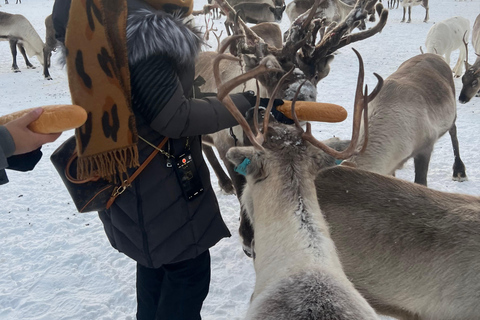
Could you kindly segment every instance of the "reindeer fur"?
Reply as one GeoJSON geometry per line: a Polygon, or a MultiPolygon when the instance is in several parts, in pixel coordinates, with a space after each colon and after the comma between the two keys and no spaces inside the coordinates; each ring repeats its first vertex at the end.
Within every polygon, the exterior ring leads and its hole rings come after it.
{"type": "Polygon", "coordinates": [[[480,289],[480,205],[480,197],[437,191],[398,179],[361,170],[339,166],[320,171],[315,182],[319,205],[330,227],[331,236],[337,248],[345,273],[359,291],[377,312],[403,320],[474,320],[479,318],[480,308],[478,293],[480,289]]]}

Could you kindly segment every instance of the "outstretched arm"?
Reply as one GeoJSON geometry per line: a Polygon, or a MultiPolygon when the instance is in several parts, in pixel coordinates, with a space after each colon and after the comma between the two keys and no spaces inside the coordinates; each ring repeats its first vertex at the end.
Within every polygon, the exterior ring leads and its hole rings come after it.
{"type": "MultiPolygon", "coordinates": [[[[131,69],[132,99],[134,107],[150,124],[153,129],[166,136],[176,138],[212,133],[238,124],[230,113],[219,100],[213,97],[201,99],[190,99],[186,98],[179,80],[171,62],[162,56],[155,55],[138,62],[131,69]]],[[[232,94],[232,99],[243,115],[252,105],[243,94],[232,94]]]]}

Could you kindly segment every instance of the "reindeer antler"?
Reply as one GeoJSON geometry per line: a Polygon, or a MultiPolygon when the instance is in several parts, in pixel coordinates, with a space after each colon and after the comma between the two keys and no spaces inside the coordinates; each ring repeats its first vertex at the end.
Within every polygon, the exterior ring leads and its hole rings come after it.
{"type": "MultiPolygon", "coordinates": [[[[378,74],[374,74],[379,80],[376,87],[373,91],[371,95],[368,95],[368,87],[365,85],[365,92],[362,94],[364,79],[364,69],[363,60],[359,52],[352,48],[356,54],[359,60],[359,72],[357,81],[357,85],[355,97],[353,123],[352,136],[350,144],[344,151],[340,152],[332,148],[317,140],[311,133],[311,123],[306,123],[307,130],[302,134],[302,138],[308,141],[313,145],[319,148],[328,154],[338,159],[345,159],[356,153],[358,140],[360,133],[362,112],[364,117],[364,123],[365,137],[361,152],[365,149],[368,139],[368,102],[374,99],[383,85],[383,79],[378,74]]],[[[301,128],[297,118],[295,121],[297,127],[301,128]]],[[[294,114],[294,107],[292,102],[292,114],[294,114]]]]}
{"type": "MultiPolygon", "coordinates": [[[[220,61],[224,59],[237,61],[240,59],[224,53],[226,49],[230,44],[231,42],[236,40],[236,37],[242,37],[240,36],[231,36],[220,49],[218,56],[214,60],[213,65],[213,69],[216,85],[217,83],[217,98],[224,103],[224,104],[241,126],[242,128],[254,147],[263,151],[262,145],[264,137],[260,134],[254,135],[250,127],[244,117],[237,108],[228,94],[232,90],[240,84],[261,74],[272,71],[282,72],[273,68],[268,68],[265,64],[261,64],[248,72],[231,79],[225,83],[222,83],[219,68],[220,61]]],[[[258,112],[258,102],[256,107],[258,112]]]]}

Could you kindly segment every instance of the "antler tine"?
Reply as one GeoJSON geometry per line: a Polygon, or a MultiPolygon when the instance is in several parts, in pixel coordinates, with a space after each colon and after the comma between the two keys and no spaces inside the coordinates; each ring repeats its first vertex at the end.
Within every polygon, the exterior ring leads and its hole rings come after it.
{"type": "Polygon", "coordinates": [[[368,97],[368,102],[371,102],[378,94],[383,86],[384,81],[382,77],[376,73],[374,73],[374,74],[378,81],[377,85],[368,97]]]}
{"type": "Polygon", "coordinates": [[[270,113],[273,107],[274,99],[276,98],[277,94],[282,86],[287,77],[288,77],[293,73],[294,69],[293,66],[287,73],[283,75],[275,87],[274,91],[273,92],[267,105],[267,108],[265,112],[265,115],[263,123],[263,133],[264,135],[267,131],[269,120],[270,113]]]}
{"type": "Polygon", "coordinates": [[[257,79],[256,82],[256,86],[257,92],[256,101],[255,105],[253,118],[254,120],[254,127],[256,136],[259,136],[260,132],[258,124],[258,115],[260,102],[260,98],[259,91],[260,93],[259,83],[257,79]]]}
{"type": "MultiPolygon", "coordinates": [[[[364,128],[368,131],[368,105],[369,99],[367,86],[364,94],[362,90],[364,79],[364,71],[363,60],[360,54],[354,49],[353,49],[359,60],[359,75],[358,75],[354,109],[354,114],[351,143],[343,152],[339,152],[319,141],[311,134],[311,124],[307,122],[307,131],[302,136],[303,138],[330,155],[338,159],[345,159],[355,154],[361,126],[362,111],[364,115],[364,128]]],[[[365,149],[368,138],[365,138],[361,153],[365,149]]],[[[380,82],[377,85],[379,91],[382,86],[380,82]]]]}
{"type": "Polygon", "coordinates": [[[465,31],[464,36],[463,35],[462,40],[465,46],[466,51],[465,62],[464,60],[465,66],[465,70],[467,71],[469,69],[468,56],[468,43],[465,39],[467,32],[468,31],[465,31]]]}
{"type": "Polygon", "coordinates": [[[291,109],[291,113],[293,118],[293,120],[297,128],[298,128],[303,132],[304,132],[303,128],[301,126],[295,111],[295,106],[298,96],[298,95],[300,92],[301,87],[306,83],[306,80],[302,82],[302,83],[297,90],[292,101],[291,109]]]}

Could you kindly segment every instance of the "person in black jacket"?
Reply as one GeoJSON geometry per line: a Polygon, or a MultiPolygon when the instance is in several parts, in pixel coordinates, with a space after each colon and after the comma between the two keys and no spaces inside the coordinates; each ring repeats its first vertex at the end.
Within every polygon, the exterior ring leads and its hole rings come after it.
{"type": "MultiPolygon", "coordinates": [[[[135,128],[139,138],[138,146],[139,164],[143,162],[164,137],[169,137],[166,147],[155,157],[127,190],[117,198],[111,208],[98,213],[111,245],[137,262],[137,319],[160,319],[191,320],[200,319],[200,310],[209,290],[210,276],[210,259],[209,248],[230,234],[221,216],[217,200],[211,184],[209,171],[202,155],[201,135],[211,133],[236,125],[236,121],[216,97],[193,99],[192,94],[196,57],[202,44],[202,38],[196,30],[184,24],[183,17],[192,12],[192,0],[127,0],[128,10],[126,33],[132,108],[135,120],[135,128]]],[[[68,27],[70,0],[55,0],[52,16],[57,39],[64,40],[68,27]]],[[[230,95],[238,109],[244,114],[254,105],[255,97],[250,93],[230,95]]],[[[88,12],[94,17],[101,9],[93,6],[88,12]]],[[[81,69],[79,59],[75,60],[75,70],[81,69]]],[[[132,173],[135,168],[129,168],[128,174],[132,173]]],[[[72,54],[67,45],[68,55],[72,54]]],[[[276,100],[276,105],[283,103],[276,100]]]]}
{"type": "Polygon", "coordinates": [[[43,108],[37,108],[23,116],[0,127],[0,185],[7,184],[8,180],[5,169],[9,169],[21,171],[28,171],[33,169],[40,159],[42,155],[40,149],[43,144],[55,141],[62,133],[50,134],[39,134],[31,131],[27,126],[38,118],[43,112],[43,108]]]}

